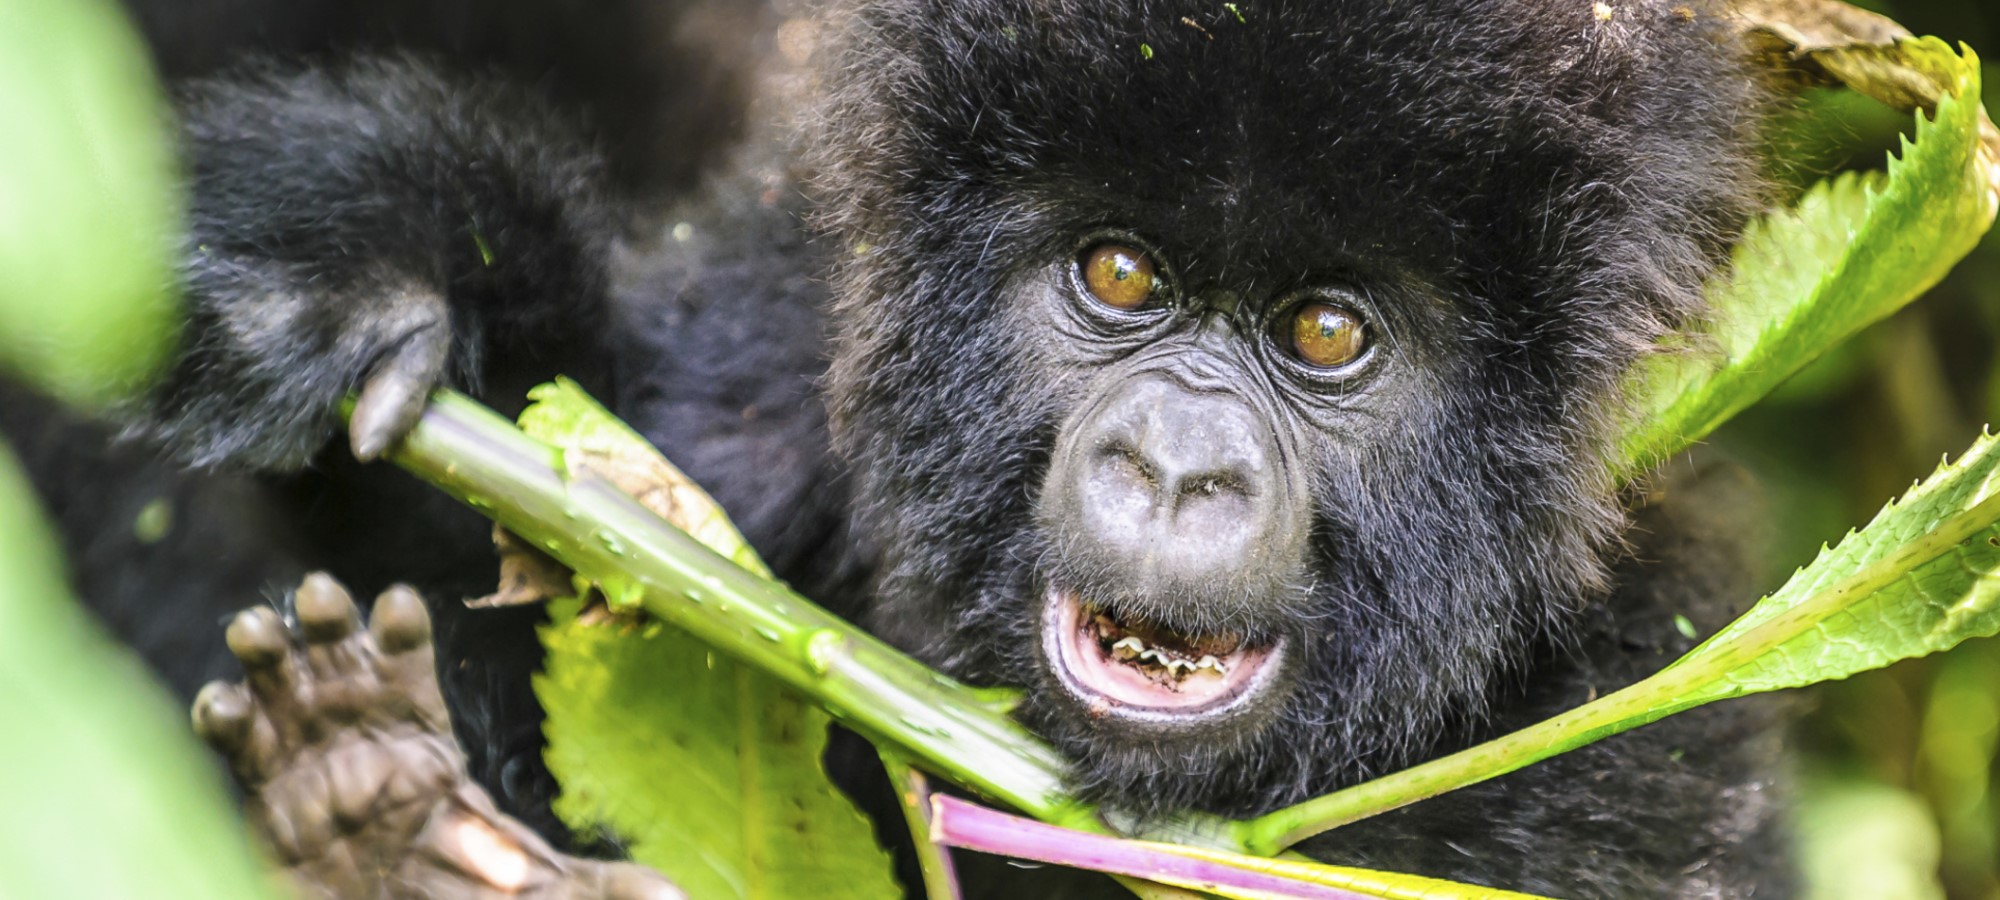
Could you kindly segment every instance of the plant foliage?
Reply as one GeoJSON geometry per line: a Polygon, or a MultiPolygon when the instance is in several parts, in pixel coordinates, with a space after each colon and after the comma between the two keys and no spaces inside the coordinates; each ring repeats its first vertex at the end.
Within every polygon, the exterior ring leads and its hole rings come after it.
{"type": "MultiPolygon", "coordinates": [[[[585,614],[582,599],[572,598],[551,604],[551,623],[542,630],[548,663],[534,686],[546,712],[547,761],[564,789],[555,810],[573,828],[608,832],[627,842],[633,858],[661,870],[696,898],[879,898],[896,894],[886,855],[875,845],[868,820],[830,783],[821,764],[831,718],[822,709],[749,665],[724,657],[673,625],[610,614],[602,606],[585,614]]],[[[671,518],[718,553],[759,574],[769,573],[713,502],[632,431],[569,381],[538,387],[520,423],[531,435],[559,446],[571,471],[637,464],[659,471],[675,502],[671,518]]],[[[604,593],[615,600],[626,592],[615,588],[604,593]]]]}
{"type": "Polygon", "coordinates": [[[1729,272],[1708,290],[1713,320],[1676,349],[1648,359],[1633,375],[1634,423],[1616,467],[1624,474],[1643,472],[1743,410],[1823,353],[1902,307],[1933,285],[1976,244],[1995,217],[1994,162],[1983,150],[1980,69],[1970,48],[1961,55],[1934,37],[1897,44],[1893,72],[1931,79],[1938,97],[1933,117],[1917,116],[1914,134],[1882,171],[1851,172],[1812,187],[1793,208],[1774,212],[1753,223],[1738,243],[1729,272]]]}

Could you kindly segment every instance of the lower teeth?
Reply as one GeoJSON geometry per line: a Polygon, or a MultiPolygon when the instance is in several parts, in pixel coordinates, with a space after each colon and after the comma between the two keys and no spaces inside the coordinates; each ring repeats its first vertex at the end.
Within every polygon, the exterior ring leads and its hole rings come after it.
{"type": "Polygon", "coordinates": [[[1192,661],[1146,646],[1142,640],[1134,636],[1126,636],[1112,643],[1109,648],[1109,653],[1113,658],[1126,662],[1136,662],[1162,668],[1179,679],[1196,672],[1205,672],[1220,676],[1226,672],[1226,666],[1213,655],[1205,655],[1198,660],[1192,661]]]}

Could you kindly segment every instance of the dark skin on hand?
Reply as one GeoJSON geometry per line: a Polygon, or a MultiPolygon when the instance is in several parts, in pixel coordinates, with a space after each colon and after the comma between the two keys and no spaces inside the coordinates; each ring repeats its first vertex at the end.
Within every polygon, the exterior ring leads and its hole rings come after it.
{"type": "Polygon", "coordinates": [[[422,599],[407,587],[395,586],[377,598],[366,626],[346,590],[325,573],[311,573],[292,595],[295,625],[265,606],[241,612],[226,629],[230,652],[244,665],[244,682],[213,682],[198,695],[193,712],[196,731],[225,757],[249,794],[245,815],[302,896],[329,898],[398,898],[444,900],[684,900],[683,894],[659,875],[635,864],[584,859],[557,852],[542,837],[496,809],[488,793],[468,778],[463,751],[452,733],[435,672],[430,620],[422,599]]]}

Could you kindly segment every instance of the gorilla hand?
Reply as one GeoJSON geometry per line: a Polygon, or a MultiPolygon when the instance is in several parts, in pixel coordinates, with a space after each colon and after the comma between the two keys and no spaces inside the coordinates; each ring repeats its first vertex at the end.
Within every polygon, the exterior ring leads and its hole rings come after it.
{"type": "Polygon", "coordinates": [[[371,622],[365,629],[348,593],[326,574],[313,573],[296,590],[297,628],[291,630],[267,607],[239,613],[228,629],[228,646],[246,668],[246,683],[212,683],[197,697],[193,717],[198,732],[227,757],[247,793],[249,818],[306,897],[529,898],[536,900],[673,900],[683,895],[655,873],[633,864],[581,859],[558,853],[530,830],[499,812],[486,792],[469,779],[436,681],[429,620],[422,599],[406,587],[393,587],[377,599],[371,622]]]}
{"type": "Polygon", "coordinates": [[[336,432],[340,401],[358,390],[350,446],[364,460],[381,454],[412,426],[429,391],[443,381],[474,391],[525,359],[541,367],[602,330],[611,219],[598,199],[598,163],[569,125],[536,97],[490,82],[462,81],[419,59],[362,56],[320,69],[258,71],[183,85],[179,98],[184,153],[191,171],[190,210],[182,277],[190,317],[182,355],[142,408],[130,411],[127,433],[151,440],[191,465],[287,470],[305,466],[336,432]]]}

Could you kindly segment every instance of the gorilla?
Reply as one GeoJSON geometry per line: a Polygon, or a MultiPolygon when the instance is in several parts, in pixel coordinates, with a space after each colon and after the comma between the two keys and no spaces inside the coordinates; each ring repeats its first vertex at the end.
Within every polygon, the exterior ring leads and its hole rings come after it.
{"type": "MultiPolygon", "coordinates": [[[[474,780],[557,846],[577,846],[554,819],[530,677],[539,663],[535,609],[466,610],[493,583],[486,522],[374,459],[406,430],[430,387],[449,384],[513,412],[527,386],[561,373],[577,378],[711,491],[783,579],[957,679],[1025,689],[1018,716],[1072,759],[1075,789],[1127,814],[1256,814],[1458,749],[1552,714],[1656,670],[1752,597],[1749,486],[1728,465],[1679,463],[1629,488],[1607,475],[1627,368],[1704,315],[1701,288],[1767,195],[1758,139],[1780,105],[1717,6],[1698,0],[1256,0],[870,0],[807,10],[714,0],[605,4],[207,0],[133,5],[174,93],[191,207],[180,274],[191,317],[180,357],[156,389],[107,428],[12,398],[5,424],[68,533],[77,580],[93,609],[183,692],[233,671],[220,616],[323,568],[367,594],[406,581],[429,597],[444,697],[474,780]],[[135,536],[134,516],[165,504],[174,527],[135,536]],[[341,439],[338,406],[358,391],[354,425],[341,439]]],[[[1568,897],[1784,896],[1781,716],[1746,702],[1690,713],[1482,785],[1327,834],[1301,848],[1318,858],[1568,897]]],[[[1005,897],[1118,894],[1096,875],[1003,869],[967,884],[1005,897]]]]}

